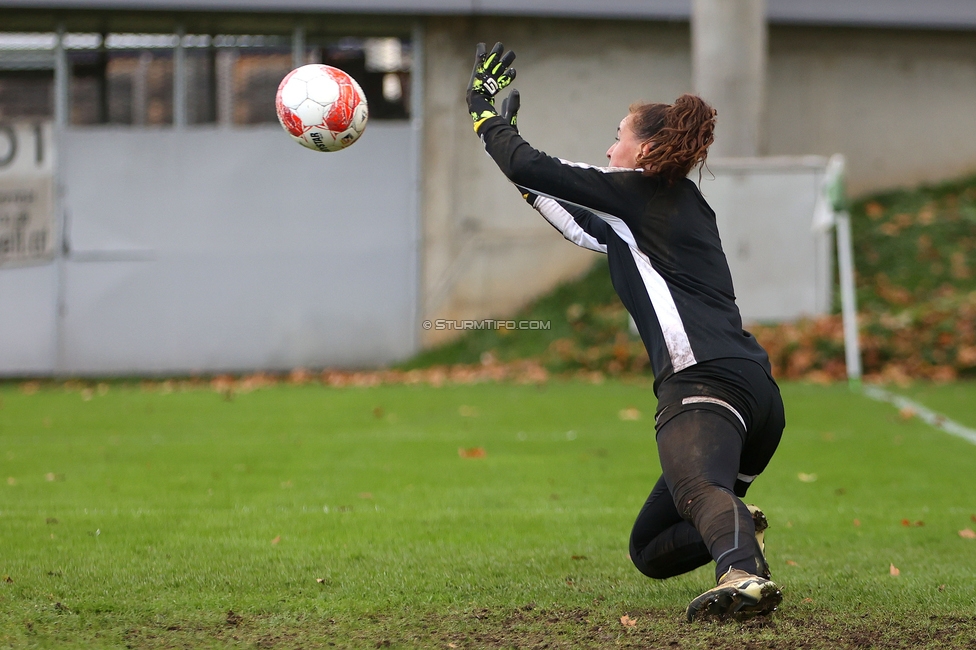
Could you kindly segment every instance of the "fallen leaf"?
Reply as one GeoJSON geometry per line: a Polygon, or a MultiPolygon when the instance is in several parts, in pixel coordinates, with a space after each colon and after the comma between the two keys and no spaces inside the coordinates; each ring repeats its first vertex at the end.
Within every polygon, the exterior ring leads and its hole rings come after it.
{"type": "Polygon", "coordinates": [[[325,581],[325,579],[323,578],[316,578],[316,582],[320,584],[323,584],[325,581]]]}
{"type": "Polygon", "coordinates": [[[810,483],[817,481],[817,474],[813,473],[808,474],[802,472],[798,474],[798,478],[801,482],[810,483]]]}
{"type": "Polygon", "coordinates": [[[976,533],[971,529],[967,528],[959,531],[958,533],[961,538],[968,539],[976,539],[976,533]]]}
{"type": "Polygon", "coordinates": [[[902,521],[901,519],[901,525],[907,527],[911,526],[911,522],[907,519],[903,519],[902,521]]]}
{"type": "Polygon", "coordinates": [[[900,571],[894,564],[890,564],[889,571],[890,575],[893,576],[898,576],[900,575],[900,571]]]}
{"type": "Polygon", "coordinates": [[[276,536],[271,542],[272,545],[277,545],[281,540],[281,536],[279,535],[280,536],[276,536]]]}
{"type": "Polygon", "coordinates": [[[812,598],[807,597],[802,600],[803,603],[812,603],[814,602],[812,598]]]}
{"type": "Polygon", "coordinates": [[[621,420],[628,421],[636,421],[640,419],[642,414],[639,410],[633,407],[629,407],[619,411],[618,415],[621,420]]]}
{"type": "Polygon", "coordinates": [[[573,560],[588,560],[587,556],[583,555],[574,555],[570,557],[573,560]]]}
{"type": "Polygon", "coordinates": [[[472,448],[458,448],[458,455],[462,458],[474,459],[486,457],[486,452],[484,448],[480,447],[474,447],[472,448]]]}
{"type": "Polygon", "coordinates": [[[798,563],[792,560],[787,560],[786,563],[787,565],[792,566],[799,566],[798,563]]]}
{"type": "Polygon", "coordinates": [[[449,648],[454,649],[458,648],[457,644],[453,643],[448,643],[447,646],[449,648]]]}
{"type": "Polygon", "coordinates": [[[620,619],[621,624],[626,627],[634,627],[636,624],[636,619],[633,619],[627,615],[622,615],[620,619]]]}
{"type": "Polygon", "coordinates": [[[360,499],[373,499],[373,497],[372,493],[368,492],[363,492],[358,495],[360,499]]]}
{"type": "Polygon", "coordinates": [[[382,418],[382,417],[384,413],[382,407],[378,406],[374,407],[373,412],[374,417],[378,418],[382,418]]]}
{"type": "Polygon", "coordinates": [[[853,521],[853,525],[856,527],[860,527],[861,525],[861,521],[858,519],[854,519],[853,521]]]}
{"type": "Polygon", "coordinates": [[[944,592],[946,588],[946,584],[940,584],[937,591],[944,592]]]}
{"type": "Polygon", "coordinates": [[[909,420],[916,416],[916,412],[913,408],[909,407],[904,407],[899,410],[899,417],[903,420],[909,420]]]}
{"type": "Polygon", "coordinates": [[[972,514],[971,516],[971,520],[974,522],[976,522],[976,514],[972,514]]]}

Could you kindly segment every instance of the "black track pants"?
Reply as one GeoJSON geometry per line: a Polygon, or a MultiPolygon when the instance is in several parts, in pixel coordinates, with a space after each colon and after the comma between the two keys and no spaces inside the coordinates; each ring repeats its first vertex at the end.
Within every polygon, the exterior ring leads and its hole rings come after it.
{"type": "Polygon", "coordinates": [[[630,540],[630,556],[639,570],[649,577],[663,579],[684,573],[715,560],[717,579],[733,567],[758,575],[767,570],[755,536],[751,515],[739,497],[744,496],[752,480],[765,469],[780,439],[785,422],[779,390],[758,363],[731,359],[705,363],[675,375],[659,387],[657,444],[663,472],[637,517],[630,540]]]}

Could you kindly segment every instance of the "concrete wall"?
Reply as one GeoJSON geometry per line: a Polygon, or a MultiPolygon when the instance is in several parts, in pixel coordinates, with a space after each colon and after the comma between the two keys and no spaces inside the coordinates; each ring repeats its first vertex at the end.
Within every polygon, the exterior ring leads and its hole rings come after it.
{"type": "MultiPolygon", "coordinates": [[[[424,228],[422,310],[427,318],[476,318],[509,314],[560,282],[574,278],[590,267],[592,255],[567,243],[523,203],[487,156],[472,133],[463,98],[476,43],[501,41],[518,53],[516,84],[522,95],[520,130],[532,145],[560,157],[602,165],[618,122],[634,99],[669,102],[692,87],[689,23],[589,21],[541,19],[428,18],[423,201],[424,228]]],[[[761,153],[769,156],[843,153],[847,157],[850,194],[947,179],[976,169],[976,33],[780,26],[770,26],[767,95],[761,153]]],[[[450,332],[429,332],[423,342],[430,345],[450,332]]]]}
{"type": "MultiPolygon", "coordinates": [[[[554,156],[596,164],[606,164],[605,152],[614,139],[617,126],[633,100],[668,101],[690,88],[690,38],[687,24],[631,22],[612,23],[559,20],[428,19],[423,200],[424,229],[422,307],[426,318],[479,318],[510,313],[558,283],[586,273],[597,255],[573,246],[527,205],[487,156],[473,131],[463,96],[470,74],[475,43],[500,41],[518,53],[516,86],[521,92],[520,130],[529,142],[554,156]]],[[[425,344],[435,343],[452,333],[432,331],[426,334],[425,344]]]]}
{"type": "Polygon", "coordinates": [[[766,140],[766,152],[771,155],[843,153],[847,159],[849,192],[856,195],[880,189],[944,180],[976,170],[976,33],[828,28],[773,27],[770,31],[770,45],[766,140]]]}

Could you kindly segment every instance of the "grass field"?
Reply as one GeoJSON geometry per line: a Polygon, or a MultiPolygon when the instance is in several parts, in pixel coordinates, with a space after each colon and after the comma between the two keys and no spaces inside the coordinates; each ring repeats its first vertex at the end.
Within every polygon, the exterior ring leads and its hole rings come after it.
{"type": "MultiPolygon", "coordinates": [[[[682,616],[688,601],[711,584],[711,568],[661,583],[642,577],[626,558],[629,526],[659,470],[653,442],[654,397],[647,383],[551,382],[545,385],[393,386],[366,389],[280,386],[228,397],[205,389],[183,391],[115,384],[84,391],[51,384],[30,395],[15,383],[0,384],[0,645],[16,647],[437,647],[849,648],[976,647],[976,540],[959,536],[960,529],[976,529],[976,493],[971,486],[976,448],[838,386],[785,385],[789,424],[779,454],[749,495],[771,518],[766,549],[787,600],[770,624],[687,625],[682,616]],[[621,419],[621,409],[640,410],[639,420],[621,419]]],[[[905,393],[973,427],[976,384],[906,388],[905,393]]]]}

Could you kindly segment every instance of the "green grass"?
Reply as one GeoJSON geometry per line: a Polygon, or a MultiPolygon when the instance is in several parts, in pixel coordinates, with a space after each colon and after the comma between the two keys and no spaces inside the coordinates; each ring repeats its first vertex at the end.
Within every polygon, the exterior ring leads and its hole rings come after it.
{"type": "Polygon", "coordinates": [[[898,393],[903,394],[948,417],[969,428],[976,428],[976,410],[973,405],[976,404],[976,382],[969,381],[944,384],[918,383],[902,389],[893,389],[898,393]]]}
{"type": "MultiPolygon", "coordinates": [[[[976,635],[972,562],[976,541],[960,538],[958,530],[975,527],[972,477],[976,448],[840,387],[786,385],[789,424],[780,452],[750,494],[772,520],[767,541],[774,573],[788,597],[772,625],[686,625],[680,620],[687,602],[710,584],[710,567],[661,583],[642,578],[626,557],[630,524],[659,471],[653,440],[654,397],[647,383],[551,383],[538,387],[507,385],[349,389],[280,386],[226,398],[208,390],[165,393],[118,385],[86,396],[51,385],[30,396],[11,383],[0,390],[0,645],[18,647],[503,647],[701,647],[966,647],[976,635]],[[640,421],[623,421],[617,413],[632,406],[644,413],[640,421]],[[484,448],[484,458],[460,458],[458,448],[484,448]],[[624,613],[638,621],[632,628],[619,624],[624,613]]],[[[937,393],[943,408],[964,413],[974,391],[971,385],[937,393]]]]}

